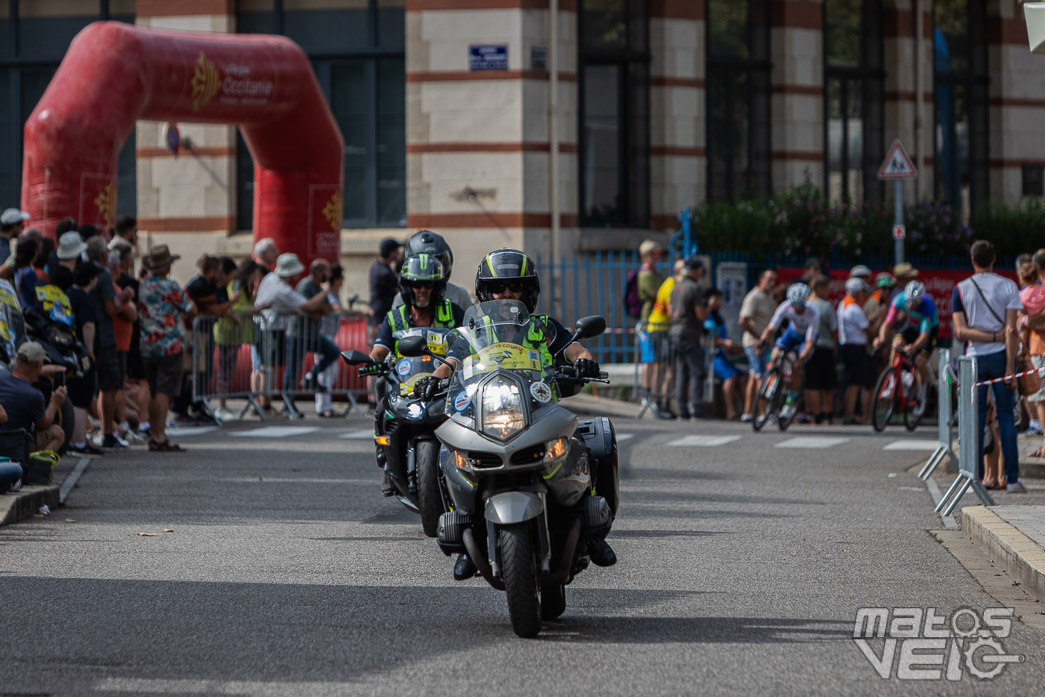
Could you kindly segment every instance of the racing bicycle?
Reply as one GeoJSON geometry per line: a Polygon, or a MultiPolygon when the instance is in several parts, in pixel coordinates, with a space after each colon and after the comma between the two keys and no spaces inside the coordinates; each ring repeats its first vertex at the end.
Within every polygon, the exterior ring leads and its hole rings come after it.
{"type": "Polygon", "coordinates": [[[872,424],[875,431],[880,432],[884,431],[894,413],[902,413],[905,426],[910,432],[915,430],[924,414],[927,398],[920,402],[917,397],[916,367],[913,360],[904,348],[899,347],[894,350],[893,364],[884,369],[876,382],[872,396],[872,424]]]}
{"type": "Polygon", "coordinates": [[[801,403],[797,400],[790,410],[784,410],[792,379],[793,372],[799,361],[797,354],[793,349],[785,352],[763,376],[755,401],[752,424],[754,431],[758,432],[770,420],[775,419],[780,430],[785,430],[792,424],[801,403]]]}

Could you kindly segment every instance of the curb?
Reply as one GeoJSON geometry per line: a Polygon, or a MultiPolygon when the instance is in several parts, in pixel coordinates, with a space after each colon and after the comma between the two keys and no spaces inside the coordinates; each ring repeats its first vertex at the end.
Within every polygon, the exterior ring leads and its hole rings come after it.
{"type": "Polygon", "coordinates": [[[7,494],[0,496],[0,526],[12,524],[33,516],[41,506],[46,505],[53,510],[60,506],[60,487],[56,485],[43,486],[39,485],[27,485],[14,494],[7,494]]]}
{"type": "Polygon", "coordinates": [[[1040,597],[1045,597],[1045,550],[1040,546],[988,508],[980,506],[961,508],[961,528],[974,544],[1002,565],[1011,576],[1019,581],[1029,591],[1040,597]]]}

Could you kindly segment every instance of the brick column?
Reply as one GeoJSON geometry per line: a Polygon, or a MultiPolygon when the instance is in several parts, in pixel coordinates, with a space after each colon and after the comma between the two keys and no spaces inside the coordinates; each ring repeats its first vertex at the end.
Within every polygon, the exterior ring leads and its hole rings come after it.
{"type": "Polygon", "coordinates": [[[989,129],[990,133],[990,170],[989,191],[991,199],[1015,202],[1022,198],[1024,165],[1035,168],[1045,167],[1045,145],[1041,137],[1041,126],[1045,121],[1045,96],[1041,92],[1042,78],[1045,73],[1045,64],[1040,57],[1030,53],[1023,11],[1016,0],[1001,0],[987,4],[988,24],[990,87],[989,129]]]}
{"type": "Polygon", "coordinates": [[[781,190],[802,182],[807,176],[818,185],[822,185],[824,168],[823,49],[823,0],[771,0],[771,56],[773,64],[772,81],[772,136],[773,159],[772,182],[774,189],[781,190]]]}
{"type": "MultiPolygon", "coordinates": [[[[139,121],[136,128],[138,217],[141,237],[153,243],[164,242],[187,260],[177,266],[179,280],[193,272],[192,262],[204,251],[225,253],[226,246],[220,242],[235,229],[235,127],[222,125],[178,124],[184,145],[177,159],[167,148],[163,136],[163,122],[139,121]],[[191,141],[191,150],[184,147],[185,140],[191,141]]],[[[185,0],[178,2],[163,0],[137,0],[136,25],[150,28],[229,33],[234,31],[234,2],[230,0],[185,0]]]]}
{"type": "Polygon", "coordinates": [[[650,39],[652,59],[650,81],[651,150],[650,154],[652,226],[657,229],[675,231],[679,224],[676,216],[685,206],[693,206],[705,200],[707,190],[705,56],[705,4],[694,0],[656,0],[651,4],[650,39]]]}

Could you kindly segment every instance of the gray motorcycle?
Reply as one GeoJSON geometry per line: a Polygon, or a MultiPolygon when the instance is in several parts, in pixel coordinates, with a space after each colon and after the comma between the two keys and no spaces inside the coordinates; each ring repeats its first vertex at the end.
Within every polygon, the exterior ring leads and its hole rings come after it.
{"type": "MultiPolygon", "coordinates": [[[[463,326],[456,331],[457,352],[466,354],[450,381],[445,412],[451,417],[434,432],[441,442],[440,465],[452,506],[440,518],[437,534],[438,545],[448,555],[466,551],[484,579],[494,588],[505,591],[513,630],[521,637],[536,637],[543,621],[559,617],[566,608],[565,587],[590,564],[589,545],[602,544],[612,525],[619,499],[617,449],[613,427],[607,417],[581,421],[558,403],[562,396],[576,393],[587,379],[577,377],[570,366],[545,366],[533,337],[547,340],[551,327],[538,317],[530,317],[524,304],[506,299],[478,304],[468,310],[463,326]]],[[[578,319],[575,339],[595,337],[605,331],[605,319],[595,316],[578,319]]],[[[422,338],[400,341],[402,355],[422,355],[428,352],[422,338]]],[[[607,382],[603,373],[596,381],[607,382]]]]}

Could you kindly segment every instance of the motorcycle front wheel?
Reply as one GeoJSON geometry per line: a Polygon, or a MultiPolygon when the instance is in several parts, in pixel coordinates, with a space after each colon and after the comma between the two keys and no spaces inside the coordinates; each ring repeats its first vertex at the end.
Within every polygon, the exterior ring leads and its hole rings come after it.
{"type": "Polygon", "coordinates": [[[440,444],[436,441],[425,440],[416,442],[415,455],[418,501],[423,531],[427,537],[436,537],[440,517],[444,511],[444,505],[440,489],[438,456],[440,444]]]}
{"type": "Polygon", "coordinates": [[[530,525],[525,523],[500,527],[499,535],[503,577],[507,599],[509,614],[513,630],[519,636],[525,638],[535,637],[541,629],[541,587],[535,553],[531,542],[530,525]]]}

